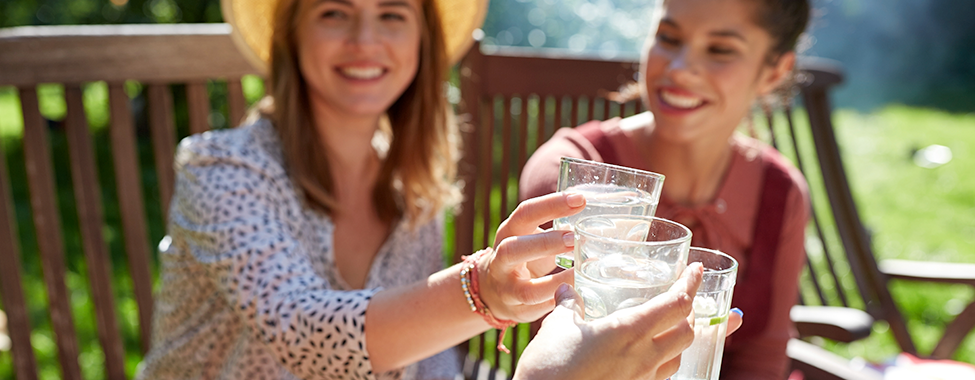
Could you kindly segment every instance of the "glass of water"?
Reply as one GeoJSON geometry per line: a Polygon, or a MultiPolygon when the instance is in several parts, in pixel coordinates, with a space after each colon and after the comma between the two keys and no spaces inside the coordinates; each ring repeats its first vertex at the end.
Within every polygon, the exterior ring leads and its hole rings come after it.
{"type": "MultiPolygon", "coordinates": [[[[560,230],[571,230],[577,221],[588,216],[606,214],[616,214],[653,216],[659,200],[664,180],[664,175],[646,171],[598,162],[562,156],[560,164],[560,172],[557,189],[558,192],[568,191],[583,194],[587,201],[586,208],[581,212],[570,217],[556,219],[553,223],[554,228],[560,230]]],[[[572,257],[566,254],[557,256],[556,263],[563,268],[572,268],[572,257]]]]}
{"type": "Polygon", "coordinates": [[[574,278],[576,291],[583,297],[585,309],[585,319],[590,320],[602,317],[618,310],[638,305],[668,290],[676,281],[686,266],[692,232],[686,227],[676,222],[654,217],[639,215],[608,214],[592,216],[581,219],[575,224],[575,238],[574,257],[576,265],[574,278]]]}
{"type": "Polygon", "coordinates": [[[693,304],[695,319],[695,337],[690,347],[683,352],[679,369],[671,380],[718,380],[724,347],[728,319],[738,267],[737,261],[727,254],[714,250],[692,247],[688,256],[688,263],[701,262],[704,268],[703,281],[695,297],[693,304]]]}

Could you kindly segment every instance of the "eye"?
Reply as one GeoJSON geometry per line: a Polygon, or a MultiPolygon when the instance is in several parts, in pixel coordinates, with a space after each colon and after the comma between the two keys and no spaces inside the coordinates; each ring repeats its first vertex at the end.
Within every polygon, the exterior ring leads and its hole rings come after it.
{"type": "Polygon", "coordinates": [[[658,33],[656,37],[657,41],[665,45],[672,46],[677,46],[680,44],[680,40],[678,38],[674,37],[667,33],[658,33]]]}
{"type": "Polygon", "coordinates": [[[719,46],[713,46],[708,49],[711,54],[722,56],[729,56],[735,54],[736,52],[735,50],[730,48],[719,46]]]}
{"type": "Polygon", "coordinates": [[[388,12],[381,14],[380,19],[386,21],[405,21],[406,17],[402,14],[393,12],[388,12]]]}
{"type": "Polygon", "coordinates": [[[335,9],[331,9],[323,11],[320,17],[323,19],[334,19],[339,20],[347,18],[347,14],[341,10],[335,9]]]}

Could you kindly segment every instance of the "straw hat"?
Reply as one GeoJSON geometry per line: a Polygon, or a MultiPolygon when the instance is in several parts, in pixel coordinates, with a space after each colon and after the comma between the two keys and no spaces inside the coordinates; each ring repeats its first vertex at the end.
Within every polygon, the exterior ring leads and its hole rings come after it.
{"type": "MultiPolygon", "coordinates": [[[[233,27],[232,37],[243,54],[253,65],[264,73],[268,72],[270,57],[270,47],[272,30],[271,19],[278,0],[221,0],[221,4],[224,20],[233,27]]],[[[447,56],[452,64],[460,60],[473,43],[472,34],[483,23],[487,10],[488,0],[421,0],[425,1],[435,1],[442,21],[447,56]]]]}

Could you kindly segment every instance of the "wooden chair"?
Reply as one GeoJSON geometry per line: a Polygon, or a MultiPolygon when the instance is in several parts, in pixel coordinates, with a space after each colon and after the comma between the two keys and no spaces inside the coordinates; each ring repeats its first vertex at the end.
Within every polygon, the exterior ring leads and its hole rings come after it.
{"type": "MultiPolygon", "coordinates": [[[[89,342],[78,342],[65,276],[65,246],[62,233],[80,234],[96,314],[98,338],[105,360],[105,376],[110,379],[125,379],[125,356],[113,292],[111,259],[103,233],[106,212],[94,153],[93,144],[111,144],[117,199],[106,200],[118,204],[129,276],[138,306],[138,323],[142,354],[148,349],[151,327],[153,278],[151,249],[162,236],[148,236],[146,212],[147,206],[164,220],[173,188],[173,155],[177,134],[174,121],[173,83],[184,87],[190,133],[206,132],[211,109],[206,82],[226,79],[229,120],[240,120],[246,108],[240,80],[241,76],[255,73],[230,41],[229,26],[220,24],[192,25],[142,25],[14,28],[0,31],[0,86],[16,86],[23,114],[23,146],[32,217],[49,302],[48,307],[57,347],[62,379],[80,379],[79,346],[89,342]],[[76,216],[60,214],[49,142],[54,134],[63,134],[69,150],[73,193],[79,231],[61,230],[65,220],[76,216]],[[145,100],[157,181],[148,184],[139,169],[135,119],[124,82],[137,81],[145,85],[145,100]],[[110,108],[109,141],[92,141],[82,97],[82,85],[97,81],[107,82],[110,108]],[[63,85],[66,108],[63,130],[51,130],[38,109],[37,85],[50,83],[63,85]],[[144,205],[143,187],[158,186],[158,204],[144,205]]],[[[32,330],[21,286],[20,248],[5,157],[0,151],[0,295],[9,318],[13,360],[17,379],[37,379],[38,369],[30,338],[32,330]]],[[[17,203],[27,203],[28,199],[16,199],[17,203]]]]}
{"type": "MultiPolygon", "coordinates": [[[[465,154],[460,171],[466,185],[463,212],[455,221],[456,252],[464,252],[493,243],[492,232],[516,205],[518,177],[527,157],[559,127],[573,127],[584,121],[638,113],[641,104],[620,105],[606,100],[604,95],[635,79],[636,61],[568,58],[557,52],[504,48],[486,55],[475,46],[460,66],[462,99],[461,108],[468,124],[464,132],[465,154]]],[[[851,342],[869,336],[874,320],[886,320],[903,352],[916,353],[905,323],[886,285],[890,278],[973,284],[975,273],[974,267],[897,261],[884,262],[878,266],[869,243],[869,235],[860,220],[846,178],[830,117],[829,90],[842,81],[842,71],[837,63],[811,57],[800,61],[799,89],[806,117],[795,115],[791,104],[766,115],[768,123],[758,133],[796,162],[810,180],[815,212],[811,225],[826,251],[809,259],[803,278],[801,303],[791,313],[801,337],[820,336],[842,342],[851,342]],[[844,285],[837,261],[848,263],[856,283],[844,285]]],[[[810,379],[862,378],[848,362],[799,339],[788,345],[794,368],[804,371],[810,379]]],[[[950,324],[932,357],[950,357],[975,322],[975,303],[971,304],[950,324]]],[[[499,368],[509,375],[517,363],[518,351],[511,357],[496,355],[491,344],[474,344],[471,353],[475,363],[469,369],[499,368]]],[[[482,340],[493,343],[494,335],[488,331],[482,340]]],[[[512,334],[523,339],[531,333],[512,334]]]]}

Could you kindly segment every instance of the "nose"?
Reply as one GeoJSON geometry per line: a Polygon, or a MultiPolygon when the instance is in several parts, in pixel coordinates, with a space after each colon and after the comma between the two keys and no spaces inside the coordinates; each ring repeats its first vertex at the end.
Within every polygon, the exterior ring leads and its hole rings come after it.
{"type": "Polygon", "coordinates": [[[685,46],[680,49],[679,51],[675,52],[667,67],[667,75],[671,77],[674,82],[681,83],[686,81],[697,75],[698,71],[698,66],[696,58],[692,54],[689,48],[685,46]]]}
{"type": "Polygon", "coordinates": [[[378,31],[375,29],[378,27],[377,23],[367,17],[358,16],[353,24],[349,42],[355,45],[364,46],[375,44],[378,40],[378,31]]]}

